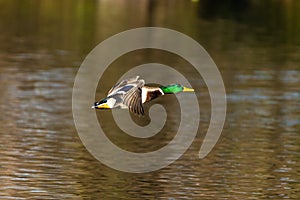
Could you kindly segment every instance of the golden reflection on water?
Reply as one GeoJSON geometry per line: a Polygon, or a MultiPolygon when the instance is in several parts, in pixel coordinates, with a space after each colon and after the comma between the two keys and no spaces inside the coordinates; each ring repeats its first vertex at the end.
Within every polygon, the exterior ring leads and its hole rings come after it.
{"type": "MultiPolygon", "coordinates": [[[[299,199],[300,177],[300,136],[299,115],[300,102],[299,33],[299,26],[287,18],[294,13],[290,8],[299,8],[299,1],[270,1],[273,6],[269,11],[277,14],[277,8],[284,5],[278,18],[274,19],[266,14],[258,17],[266,24],[265,28],[251,19],[255,8],[265,8],[255,1],[249,1],[251,5],[247,12],[238,13],[239,20],[229,17],[225,11],[212,15],[202,15],[205,4],[186,1],[162,3],[143,1],[137,6],[136,3],[96,1],[88,2],[63,0],[59,3],[52,1],[22,1],[1,1],[0,24],[1,31],[0,62],[0,135],[1,139],[0,152],[0,197],[4,199],[80,199],[84,198],[97,199],[245,199],[299,199]],[[228,96],[228,110],[225,128],[217,145],[207,158],[199,160],[197,155],[209,122],[210,114],[210,100],[204,83],[199,80],[184,61],[159,52],[146,51],[129,59],[114,64],[119,65],[107,72],[106,80],[117,79],[116,74],[133,63],[141,63],[155,59],[181,69],[200,89],[198,96],[200,100],[201,120],[198,136],[190,148],[179,160],[167,167],[155,172],[143,174],[129,174],[116,171],[101,164],[90,155],[81,142],[74,127],[71,108],[71,97],[74,78],[77,70],[85,55],[96,45],[109,36],[130,28],[147,25],[164,26],[178,30],[190,35],[204,46],[215,60],[223,76],[228,96]],[[139,18],[129,12],[139,7],[139,18]]],[[[145,147],[158,148],[166,144],[174,136],[172,131],[167,135],[161,135],[144,142],[133,140],[128,143],[128,136],[120,135],[113,123],[108,123],[106,128],[112,130],[115,142],[136,152],[145,152],[145,147]]],[[[106,91],[99,86],[98,97],[105,95],[106,91]]],[[[109,88],[113,83],[105,82],[103,86],[109,88]]],[[[161,103],[166,103],[167,99],[159,99],[161,103]]],[[[111,115],[107,112],[99,115],[111,115]]]]}

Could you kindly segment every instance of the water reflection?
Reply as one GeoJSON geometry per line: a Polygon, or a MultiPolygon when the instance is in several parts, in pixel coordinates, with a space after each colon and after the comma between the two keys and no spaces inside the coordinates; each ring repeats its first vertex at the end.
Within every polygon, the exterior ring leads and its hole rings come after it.
{"type": "MultiPolygon", "coordinates": [[[[0,135],[1,139],[0,152],[0,196],[4,199],[74,199],[78,198],[105,199],[245,199],[262,199],[266,198],[283,199],[299,199],[300,173],[299,156],[300,139],[299,135],[300,79],[299,59],[300,55],[299,40],[299,1],[241,1],[237,4],[227,3],[212,4],[211,1],[142,1],[138,4],[133,1],[74,1],[64,0],[59,2],[45,0],[13,1],[0,1],[0,43],[0,113],[0,135]],[[205,85],[199,82],[200,94],[201,122],[198,136],[191,147],[182,158],[168,167],[152,173],[142,174],[130,174],[118,172],[101,164],[90,155],[79,140],[73,122],[71,110],[71,95],[75,74],[83,58],[95,45],[112,35],[127,29],[146,25],[169,27],[189,35],[201,43],[214,58],[223,76],[228,94],[228,111],[226,124],[222,137],[213,151],[208,157],[202,160],[197,159],[199,148],[208,125],[210,116],[210,100],[205,85]]],[[[118,79],[118,73],[133,63],[149,61],[154,57],[179,68],[196,81],[196,77],[185,62],[156,52],[152,53],[146,51],[140,56],[135,56],[117,62],[118,66],[108,71],[106,79],[113,82],[118,79]]],[[[163,146],[173,135],[160,135],[144,143],[127,142],[128,137],[114,131],[112,138],[121,146],[140,152],[145,152],[145,145],[154,149],[163,146]]],[[[112,85],[105,81],[103,88],[99,88],[97,96],[104,96],[107,89],[112,85]]],[[[115,128],[112,123],[105,126],[113,132],[115,128]]],[[[107,112],[102,115],[111,115],[107,112]]]]}

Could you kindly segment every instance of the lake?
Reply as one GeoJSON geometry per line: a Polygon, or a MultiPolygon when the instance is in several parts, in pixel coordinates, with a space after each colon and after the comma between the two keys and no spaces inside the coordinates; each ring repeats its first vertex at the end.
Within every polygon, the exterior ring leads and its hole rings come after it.
{"type": "MultiPolygon", "coordinates": [[[[269,199],[300,199],[300,23],[300,2],[295,0],[281,0],[259,1],[255,0],[223,1],[196,0],[192,1],[129,1],[13,0],[0,0],[0,92],[0,136],[1,140],[0,151],[0,199],[7,199],[269,199]],[[141,27],[164,27],[178,31],[192,38],[204,47],[216,64],[222,76],[226,90],[227,112],[225,123],[221,136],[211,152],[204,159],[199,159],[198,154],[210,122],[211,112],[211,101],[206,83],[185,60],[171,53],[152,49],[147,49],[130,52],[114,61],[104,74],[98,86],[95,100],[105,97],[111,86],[127,71],[137,65],[156,62],[171,66],[180,71],[188,78],[195,89],[201,112],[198,132],[190,147],[178,160],[161,169],[145,173],[128,173],[113,169],[97,160],[84,145],[75,127],[72,111],[72,94],[75,77],[80,66],[89,52],[106,39],[123,31],[141,27]]],[[[110,111],[94,110],[103,129],[108,131],[107,135],[117,146],[132,152],[147,152],[159,149],[166,145],[175,137],[179,119],[178,112],[172,112],[180,104],[173,95],[162,97],[146,106],[146,112],[155,102],[164,105],[168,114],[167,123],[162,132],[150,138],[136,138],[125,134],[117,126],[110,111]]],[[[142,118],[131,116],[136,123],[144,126],[150,122],[149,116],[142,118]]],[[[162,78],[166,81],[175,81],[171,78],[162,78]]],[[[84,126],[90,127],[89,121],[84,126]]]]}

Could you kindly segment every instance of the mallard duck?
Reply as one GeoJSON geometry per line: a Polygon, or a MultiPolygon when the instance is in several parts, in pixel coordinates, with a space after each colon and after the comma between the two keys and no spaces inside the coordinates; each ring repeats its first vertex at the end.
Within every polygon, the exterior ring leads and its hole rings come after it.
{"type": "Polygon", "coordinates": [[[163,95],[168,94],[172,94],[180,92],[191,92],[195,89],[185,87],[179,84],[175,84],[164,86],[158,87],[154,87],[146,86],[144,79],[139,79],[139,75],[134,78],[127,79],[119,82],[114,85],[109,91],[107,97],[97,102],[95,102],[92,108],[99,109],[123,108],[128,108],[132,112],[139,115],[144,115],[144,111],[143,104],[163,95]]]}

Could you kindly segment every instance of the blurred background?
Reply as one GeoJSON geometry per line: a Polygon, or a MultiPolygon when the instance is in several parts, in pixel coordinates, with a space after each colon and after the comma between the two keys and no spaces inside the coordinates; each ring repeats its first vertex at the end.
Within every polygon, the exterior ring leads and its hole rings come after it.
{"type": "MultiPolygon", "coordinates": [[[[0,140],[0,199],[201,199],[300,199],[300,41],[300,1],[294,0],[164,0],[118,0],[114,1],[102,0],[0,0],[0,140]],[[78,137],[73,121],[71,108],[73,83],[77,71],[85,57],[95,46],[109,37],[122,31],[143,26],[155,26],[169,28],[179,31],[193,38],[203,46],[215,61],[223,77],[227,93],[228,107],[226,122],[222,135],[213,151],[203,160],[198,160],[198,152],[210,120],[210,100],[204,84],[193,79],[193,83],[203,91],[198,96],[200,100],[201,118],[200,128],[196,139],[187,152],[176,162],[161,170],[144,174],[130,174],[117,171],[102,164],[91,156],[78,137]]],[[[107,73],[107,79],[116,79],[124,69],[122,65],[130,66],[134,63],[146,63],[150,60],[162,61],[170,65],[173,64],[193,77],[194,72],[190,72],[186,63],[168,55],[153,51],[144,51],[122,59],[117,64],[112,73],[107,73]]],[[[174,136],[172,131],[165,136],[155,138],[148,142],[131,142],[114,128],[114,124],[108,123],[107,127],[116,131],[111,137],[117,144],[138,152],[143,151],[150,146],[154,149],[166,144],[174,136]]],[[[104,97],[106,90],[114,83],[105,81],[105,90],[99,87],[98,97],[104,97]]]]}

